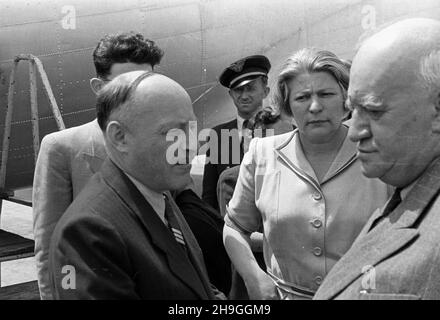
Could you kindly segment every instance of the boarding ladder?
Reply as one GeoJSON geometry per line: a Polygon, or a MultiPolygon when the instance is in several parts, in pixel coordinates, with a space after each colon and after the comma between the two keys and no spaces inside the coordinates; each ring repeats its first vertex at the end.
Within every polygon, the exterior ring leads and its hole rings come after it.
{"type": "MultiPolygon", "coordinates": [[[[14,193],[5,189],[8,156],[9,154],[9,146],[11,135],[12,118],[14,109],[14,96],[16,81],[16,74],[18,67],[19,61],[28,61],[29,65],[30,95],[31,116],[33,139],[34,162],[36,162],[40,146],[39,127],[38,105],[37,98],[37,73],[39,73],[45,93],[51,107],[58,129],[63,130],[65,126],[51,87],[47,75],[39,58],[31,54],[21,54],[15,57],[13,67],[10,74],[8,93],[8,100],[3,139],[2,150],[2,155],[0,171],[0,223],[1,219],[2,200],[7,200],[30,206],[33,204],[25,202],[13,198],[14,193]]],[[[4,230],[0,228],[0,263],[6,261],[20,259],[33,256],[34,250],[34,241],[4,230]]],[[[26,283],[20,285],[24,288],[21,289],[16,286],[4,287],[12,289],[7,292],[4,289],[0,290],[0,299],[15,297],[14,292],[23,292],[32,288],[38,290],[34,284],[26,283]]],[[[0,282],[1,280],[1,268],[0,270],[0,282]]]]}

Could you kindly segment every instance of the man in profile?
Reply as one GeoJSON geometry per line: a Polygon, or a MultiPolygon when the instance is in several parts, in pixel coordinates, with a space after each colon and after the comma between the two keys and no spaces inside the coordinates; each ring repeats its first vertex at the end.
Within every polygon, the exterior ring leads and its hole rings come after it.
{"type": "Polygon", "coordinates": [[[348,105],[353,111],[352,125],[349,132],[350,139],[358,143],[358,156],[362,163],[362,173],[369,178],[378,178],[397,189],[383,209],[374,213],[350,249],[337,263],[329,273],[316,294],[315,299],[423,299],[440,300],[440,197],[440,21],[428,19],[408,19],[396,23],[381,30],[362,44],[353,61],[348,96],[348,105]]]}
{"type": "MultiPolygon", "coordinates": [[[[101,131],[96,120],[85,124],[49,134],[44,137],[42,141],[35,169],[33,191],[33,227],[35,242],[35,255],[37,267],[40,295],[42,299],[51,299],[48,270],[48,259],[50,238],[58,220],[83,188],[93,174],[98,170],[107,156],[104,147],[104,143],[101,131]]],[[[141,34],[131,33],[120,33],[112,35],[107,35],[101,39],[93,52],[93,60],[97,76],[89,81],[92,89],[95,94],[107,83],[120,74],[136,70],[153,70],[154,66],[160,63],[163,52],[153,41],[144,38],[141,34]]]]}
{"type": "Polygon", "coordinates": [[[199,246],[183,217],[168,191],[181,189],[190,183],[190,163],[197,150],[190,150],[185,138],[178,146],[178,162],[168,158],[167,151],[173,145],[167,138],[169,131],[178,129],[189,135],[190,122],[196,120],[190,98],[181,86],[165,76],[148,72],[136,71],[120,75],[99,92],[97,105],[98,123],[103,132],[108,157],[97,174],[93,176],[59,221],[55,229],[50,248],[50,272],[52,289],[55,299],[213,299],[213,295],[199,246]],[[76,274],[74,288],[65,285],[63,269],[68,265],[76,274]]]}
{"type": "Polygon", "coordinates": [[[250,139],[249,135],[252,124],[253,118],[258,111],[262,109],[263,100],[268,95],[270,90],[267,85],[268,81],[267,75],[271,67],[270,63],[267,57],[259,55],[254,55],[238,60],[225,69],[220,76],[220,83],[227,88],[237,110],[237,117],[231,121],[219,125],[213,128],[212,133],[215,137],[210,137],[209,143],[215,148],[208,149],[206,156],[207,162],[204,168],[202,199],[213,207],[219,210],[219,206],[217,196],[217,185],[220,174],[227,168],[239,165],[242,159],[244,154],[247,150],[250,139]],[[216,145],[213,141],[219,142],[216,145]]]}

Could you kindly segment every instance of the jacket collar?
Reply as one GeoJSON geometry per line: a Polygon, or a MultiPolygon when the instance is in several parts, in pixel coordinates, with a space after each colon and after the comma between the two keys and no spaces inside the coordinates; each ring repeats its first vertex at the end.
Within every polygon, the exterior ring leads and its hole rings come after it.
{"type": "MultiPolygon", "coordinates": [[[[297,174],[306,179],[311,183],[319,190],[320,183],[319,183],[314,171],[306,157],[303,150],[299,137],[298,129],[295,129],[286,141],[275,147],[275,151],[278,155],[280,160],[286,164],[289,168],[297,174]]],[[[321,183],[323,185],[352,164],[357,158],[357,151],[356,144],[350,141],[347,136],[344,141],[332,164],[321,183]]]]}
{"type": "Polygon", "coordinates": [[[104,140],[103,134],[98,124],[96,118],[95,120],[87,124],[85,130],[87,130],[88,140],[84,143],[84,147],[81,151],[83,159],[87,162],[90,169],[92,173],[96,173],[100,168],[102,164],[107,157],[104,140]]]}
{"type": "Polygon", "coordinates": [[[332,299],[363,274],[368,269],[367,266],[374,266],[393,254],[418,236],[419,232],[414,226],[421,217],[427,206],[434,198],[438,196],[440,189],[440,160],[436,159],[423,174],[419,180],[410,191],[407,196],[392,213],[371,230],[367,232],[371,227],[372,223],[381,215],[382,210],[379,210],[373,215],[365,226],[360,236],[355,242],[352,247],[338,262],[329,273],[322,286],[322,290],[318,290],[316,299],[332,299]]]}
{"type": "Polygon", "coordinates": [[[150,205],[131,181],[111,160],[107,158],[102,166],[101,171],[103,178],[110,188],[114,190],[125,204],[139,219],[149,235],[154,244],[165,253],[170,269],[175,275],[198,295],[201,299],[212,298],[212,294],[209,283],[201,256],[201,251],[194,238],[180,211],[170,195],[169,196],[172,207],[180,226],[187,245],[188,256],[186,256],[180,245],[176,242],[168,228],[163,223],[150,205]]]}
{"type": "Polygon", "coordinates": [[[232,120],[227,122],[220,126],[223,128],[228,129],[238,129],[238,122],[236,118],[232,120]]]}

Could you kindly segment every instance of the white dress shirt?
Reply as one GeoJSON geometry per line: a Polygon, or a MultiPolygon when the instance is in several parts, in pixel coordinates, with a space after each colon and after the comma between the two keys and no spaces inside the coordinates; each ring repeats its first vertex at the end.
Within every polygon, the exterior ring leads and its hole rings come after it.
{"type": "Polygon", "coordinates": [[[137,188],[151,206],[165,225],[169,225],[168,224],[165,217],[165,204],[164,195],[155,191],[152,190],[128,174],[129,173],[124,172],[137,188]]]}
{"type": "Polygon", "coordinates": [[[241,141],[243,134],[243,124],[245,120],[244,118],[243,118],[238,115],[237,116],[237,127],[239,135],[239,141],[241,141]]]}
{"type": "Polygon", "coordinates": [[[245,120],[250,120],[253,118],[247,119],[245,119],[237,115],[237,125],[239,136],[239,140],[241,143],[243,135],[245,137],[243,142],[243,146],[244,152],[245,153],[248,151],[250,142],[252,139],[252,133],[249,129],[244,127],[244,125],[243,125],[245,120]]]}

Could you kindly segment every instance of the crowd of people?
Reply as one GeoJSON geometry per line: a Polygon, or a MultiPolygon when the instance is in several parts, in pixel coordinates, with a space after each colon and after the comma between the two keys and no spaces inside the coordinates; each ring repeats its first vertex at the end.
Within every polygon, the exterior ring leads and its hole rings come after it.
{"type": "Polygon", "coordinates": [[[414,18],[400,21],[380,29],[363,41],[351,62],[323,49],[303,48],[292,53],[276,76],[272,104],[263,108],[263,100],[269,96],[268,75],[272,65],[266,56],[255,54],[231,63],[219,76],[219,82],[228,92],[237,110],[237,118],[212,128],[204,167],[202,196],[196,195],[190,173],[191,163],[199,148],[184,140],[170,141],[167,137],[170,132],[179,131],[193,136],[191,122],[197,121],[189,95],[180,84],[155,70],[164,53],[155,42],[133,32],[108,35],[101,39],[92,54],[97,76],[89,81],[96,96],[96,119],[84,125],[49,134],[42,139],[34,177],[33,204],[35,249],[41,299],[282,299],[440,299],[439,235],[440,213],[440,21],[414,18]],[[171,145],[177,150],[178,161],[169,161],[171,145]]]}

